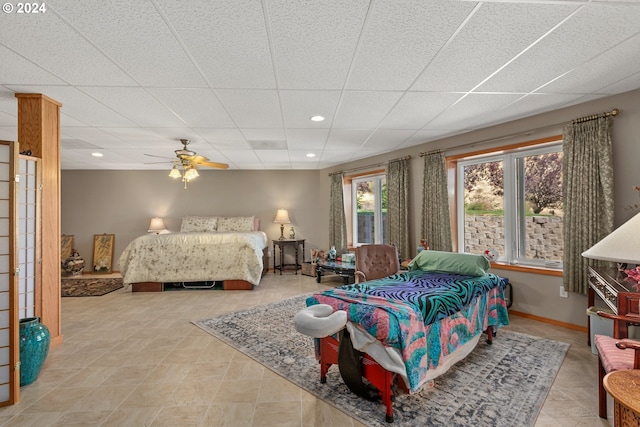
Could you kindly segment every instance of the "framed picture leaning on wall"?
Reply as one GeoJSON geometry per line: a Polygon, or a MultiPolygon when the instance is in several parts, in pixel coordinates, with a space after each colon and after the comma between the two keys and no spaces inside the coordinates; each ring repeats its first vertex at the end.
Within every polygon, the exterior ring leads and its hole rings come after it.
{"type": "Polygon", "coordinates": [[[112,273],[113,254],[115,235],[113,234],[101,234],[99,235],[94,235],[93,257],[92,268],[92,272],[96,274],[108,274],[112,273]]]}

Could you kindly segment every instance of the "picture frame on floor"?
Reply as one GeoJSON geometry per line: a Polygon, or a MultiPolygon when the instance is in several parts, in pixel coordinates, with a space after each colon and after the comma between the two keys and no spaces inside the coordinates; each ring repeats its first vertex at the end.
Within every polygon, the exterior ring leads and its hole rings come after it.
{"type": "Polygon", "coordinates": [[[112,273],[113,255],[115,236],[114,234],[98,234],[94,236],[92,271],[95,274],[108,274],[112,273]]]}
{"type": "Polygon", "coordinates": [[[70,257],[72,253],[74,244],[74,235],[64,235],[64,233],[61,237],[61,252],[60,254],[62,263],[70,257]]]}

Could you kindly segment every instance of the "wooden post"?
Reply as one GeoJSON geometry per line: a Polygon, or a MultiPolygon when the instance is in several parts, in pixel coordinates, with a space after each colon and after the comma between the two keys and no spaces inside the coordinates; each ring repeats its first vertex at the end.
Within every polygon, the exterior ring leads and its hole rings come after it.
{"type": "Polygon", "coordinates": [[[41,94],[30,94],[19,93],[15,94],[18,101],[18,140],[20,152],[30,150],[33,157],[42,158],[40,174],[42,186],[41,195],[41,222],[40,226],[41,252],[41,291],[36,293],[35,309],[43,324],[47,326],[51,335],[51,345],[57,345],[63,341],[61,330],[61,298],[60,287],[61,277],[60,254],[60,111],[62,104],[41,94]]]}

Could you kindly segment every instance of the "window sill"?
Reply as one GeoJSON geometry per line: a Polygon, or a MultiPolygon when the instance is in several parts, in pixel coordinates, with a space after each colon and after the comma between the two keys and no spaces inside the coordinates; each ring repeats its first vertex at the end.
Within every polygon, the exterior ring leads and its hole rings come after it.
{"type": "Polygon", "coordinates": [[[503,270],[515,271],[552,276],[561,277],[564,275],[562,270],[528,266],[507,264],[503,263],[491,262],[491,268],[503,270]]]}

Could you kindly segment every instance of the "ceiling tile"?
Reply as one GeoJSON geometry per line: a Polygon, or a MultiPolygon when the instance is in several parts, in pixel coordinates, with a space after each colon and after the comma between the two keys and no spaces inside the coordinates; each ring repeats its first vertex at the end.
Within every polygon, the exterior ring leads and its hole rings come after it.
{"type": "Polygon", "coordinates": [[[406,92],[380,124],[380,128],[393,129],[420,129],[442,111],[449,107],[463,95],[459,93],[414,92],[406,92]]]}
{"type": "Polygon", "coordinates": [[[347,148],[356,149],[362,146],[371,133],[371,131],[369,130],[338,129],[332,130],[325,146],[325,149],[339,149],[343,150],[347,148]]]}
{"type": "Polygon", "coordinates": [[[206,77],[209,85],[214,88],[275,88],[275,80],[262,3],[258,1],[246,0],[191,0],[187,3],[165,0],[155,0],[162,12],[167,18],[171,26],[206,77]]]}
{"type": "Polygon", "coordinates": [[[285,125],[289,128],[310,128],[317,129],[330,127],[340,99],[340,91],[305,91],[287,90],[281,92],[281,99],[285,125]],[[325,117],[325,121],[317,122],[311,121],[310,118],[318,115],[325,117]]]}
{"type": "Polygon", "coordinates": [[[495,92],[531,92],[577,67],[584,66],[590,59],[599,55],[638,32],[638,22],[640,22],[640,8],[633,4],[586,3],[579,8],[578,12],[554,31],[521,55],[485,83],[478,87],[478,91],[495,92]],[[603,16],[607,16],[607,25],[602,25],[603,16]]]}
{"type": "Polygon", "coordinates": [[[283,123],[279,101],[277,92],[272,90],[256,90],[248,89],[244,90],[224,89],[220,89],[216,91],[223,104],[239,128],[283,128],[283,123]]]}
{"type": "Polygon", "coordinates": [[[415,80],[474,8],[474,3],[413,0],[405,1],[372,2],[372,6],[349,77],[346,88],[365,90],[407,90],[415,80]]]}
{"type": "Polygon", "coordinates": [[[520,95],[510,94],[478,94],[472,93],[467,96],[428,123],[425,129],[444,129],[469,128],[473,122],[478,120],[478,116],[482,117],[487,111],[492,111],[499,110],[506,105],[520,98],[520,95]]]}
{"type": "Polygon", "coordinates": [[[267,14],[277,70],[278,86],[283,89],[343,89],[370,2],[369,0],[336,1],[328,3],[324,1],[270,0],[267,3],[267,14]]]}
{"type": "Polygon", "coordinates": [[[333,124],[335,128],[350,129],[373,129],[377,127],[398,101],[403,93],[397,92],[382,92],[350,91],[344,93],[339,105],[333,124]]]}

